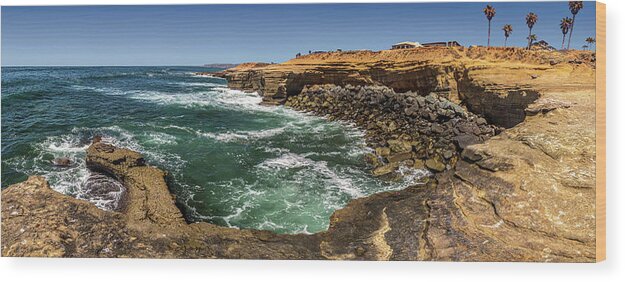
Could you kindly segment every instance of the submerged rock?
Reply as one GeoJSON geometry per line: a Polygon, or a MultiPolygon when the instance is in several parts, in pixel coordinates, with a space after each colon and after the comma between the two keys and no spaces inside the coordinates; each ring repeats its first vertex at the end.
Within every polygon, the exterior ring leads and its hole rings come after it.
{"type": "Polygon", "coordinates": [[[69,167],[73,165],[73,161],[69,158],[67,157],[58,157],[60,158],[56,158],[50,162],[55,166],[62,167],[69,167]]]}

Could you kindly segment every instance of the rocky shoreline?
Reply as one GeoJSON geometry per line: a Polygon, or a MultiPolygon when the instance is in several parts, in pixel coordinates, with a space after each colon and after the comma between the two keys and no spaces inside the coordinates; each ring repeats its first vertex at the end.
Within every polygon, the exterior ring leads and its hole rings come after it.
{"type": "Polygon", "coordinates": [[[566,53],[518,50],[513,48],[490,51],[477,48],[428,48],[429,50],[405,50],[309,55],[281,64],[244,64],[216,75],[226,77],[231,88],[260,92],[266,104],[280,104],[336,119],[351,121],[366,130],[368,144],[376,150],[368,159],[375,175],[394,178],[394,171],[400,165],[431,169],[435,174],[430,182],[397,191],[380,193],[351,201],[347,206],[334,212],[327,231],[309,235],[279,235],[268,231],[231,229],[206,223],[186,223],[164,181],[165,172],[147,164],[138,153],[98,142],[87,148],[87,163],[90,170],[106,174],[123,183],[127,190],[120,212],[99,210],[91,204],[53,191],[40,176],[2,190],[2,255],[8,256],[207,258],[316,259],[478,261],[526,261],[589,262],[595,260],[593,130],[587,117],[594,109],[594,68],[586,53],[566,53]]]}
{"type": "Polygon", "coordinates": [[[303,89],[299,95],[288,97],[285,106],[336,119],[352,122],[366,130],[366,137],[368,145],[376,150],[367,156],[367,161],[374,166],[372,173],[376,176],[392,174],[401,165],[418,169],[426,168],[434,172],[440,172],[451,169],[457,163],[459,153],[469,145],[481,143],[500,132],[501,128],[487,124],[486,120],[466,110],[460,106],[434,93],[422,96],[416,93],[395,93],[392,89],[382,86],[358,86],[314,85],[303,89]]]}

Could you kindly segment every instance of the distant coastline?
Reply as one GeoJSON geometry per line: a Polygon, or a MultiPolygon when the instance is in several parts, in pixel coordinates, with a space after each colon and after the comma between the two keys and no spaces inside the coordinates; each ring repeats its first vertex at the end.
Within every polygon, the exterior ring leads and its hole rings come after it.
{"type": "Polygon", "coordinates": [[[204,64],[203,67],[215,68],[226,69],[228,69],[236,66],[239,64],[221,63],[213,63],[211,64],[204,64]]]}

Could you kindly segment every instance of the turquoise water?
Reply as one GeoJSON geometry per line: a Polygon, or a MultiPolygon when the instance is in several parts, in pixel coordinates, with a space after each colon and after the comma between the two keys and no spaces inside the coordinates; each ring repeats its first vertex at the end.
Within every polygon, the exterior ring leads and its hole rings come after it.
{"type": "Polygon", "coordinates": [[[362,155],[369,150],[363,142],[363,132],[352,126],[301,113],[282,107],[259,106],[260,97],[227,88],[225,79],[197,76],[194,72],[211,70],[206,68],[178,67],[2,67],[2,187],[22,181],[32,174],[44,175],[55,190],[91,201],[102,208],[109,207],[107,200],[91,196],[84,188],[89,174],[84,163],[85,150],[93,135],[103,135],[105,141],[143,153],[148,162],[170,172],[169,184],[188,221],[205,221],[231,227],[273,230],[282,233],[311,233],[327,229],[330,214],[352,199],[381,191],[400,189],[418,181],[426,172],[407,169],[401,171],[407,176],[400,182],[387,182],[370,176],[362,155]],[[55,168],[48,163],[56,157],[71,157],[77,164],[70,168],[55,168]]]}

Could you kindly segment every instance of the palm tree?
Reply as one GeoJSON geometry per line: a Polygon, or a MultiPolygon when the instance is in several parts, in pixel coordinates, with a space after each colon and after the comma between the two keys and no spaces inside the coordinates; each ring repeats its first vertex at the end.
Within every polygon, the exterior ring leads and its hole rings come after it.
{"type": "Polygon", "coordinates": [[[491,25],[491,21],[494,16],[495,16],[496,12],[494,8],[490,5],[487,5],[484,9],[483,11],[488,21],[488,45],[486,46],[490,47],[490,41],[491,25]]]}
{"type": "MultiPolygon", "coordinates": [[[[535,24],[537,21],[538,17],[535,13],[531,12],[527,14],[526,19],[526,23],[529,29],[528,42],[528,49],[532,48],[531,47],[532,39],[532,29],[535,24]]],[[[534,40],[536,38],[535,35],[533,36],[534,40]]]]}
{"type": "Polygon", "coordinates": [[[561,49],[564,49],[564,46],[566,35],[568,32],[572,24],[572,19],[568,17],[564,17],[566,18],[562,18],[560,25],[563,35],[562,45],[561,49]]]}
{"type": "Polygon", "coordinates": [[[513,30],[511,25],[510,24],[506,24],[502,29],[504,32],[505,39],[504,46],[505,47],[507,47],[507,40],[510,35],[511,34],[513,30]]]}
{"type": "Polygon", "coordinates": [[[571,25],[570,29],[569,38],[567,46],[567,49],[569,49],[574,26],[575,18],[577,14],[583,7],[583,1],[569,1],[568,6],[569,4],[569,9],[571,12],[573,16],[571,25]]]}
{"type": "Polygon", "coordinates": [[[537,36],[535,34],[531,34],[525,39],[528,39],[529,43],[529,45],[528,49],[531,49],[532,43],[537,40],[537,36]]]}
{"type": "Polygon", "coordinates": [[[586,38],[585,42],[587,42],[589,46],[593,45],[596,41],[594,38],[590,37],[589,37],[587,38],[586,38]]]}

